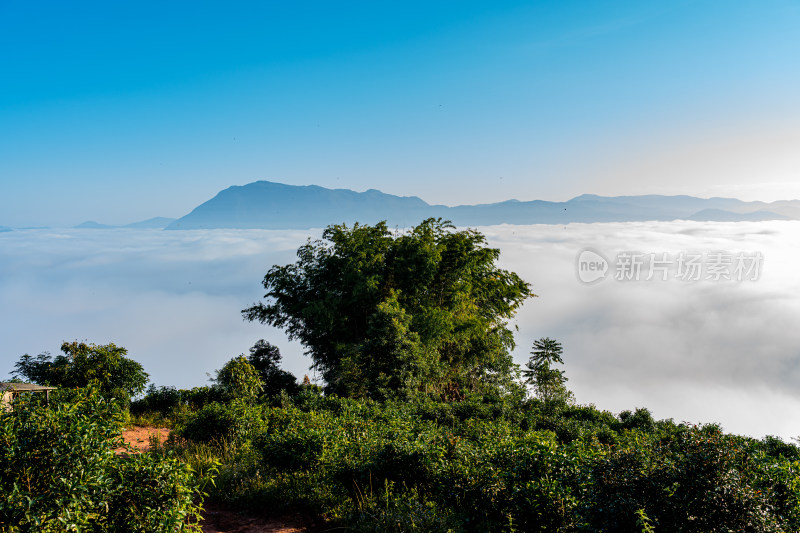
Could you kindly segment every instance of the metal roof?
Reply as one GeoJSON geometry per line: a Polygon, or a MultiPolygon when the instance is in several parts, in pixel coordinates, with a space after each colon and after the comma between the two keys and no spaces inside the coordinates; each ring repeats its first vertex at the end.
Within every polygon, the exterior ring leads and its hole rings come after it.
{"type": "Polygon", "coordinates": [[[26,383],[4,382],[0,382],[0,392],[11,391],[31,391],[35,392],[38,391],[55,390],[57,387],[43,386],[34,384],[26,383]]]}

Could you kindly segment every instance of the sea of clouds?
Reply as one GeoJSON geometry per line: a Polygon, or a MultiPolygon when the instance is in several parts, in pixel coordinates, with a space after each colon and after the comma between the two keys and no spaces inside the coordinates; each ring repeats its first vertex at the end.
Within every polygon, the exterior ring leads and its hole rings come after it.
{"type": "MultiPolygon", "coordinates": [[[[515,361],[525,363],[533,340],[547,336],[563,343],[567,384],[578,400],[613,412],[647,406],[656,417],[696,423],[719,422],[726,431],[757,436],[778,435],[788,439],[800,436],[800,252],[800,222],[716,223],[695,222],[504,226],[479,227],[491,246],[501,249],[501,267],[515,271],[532,284],[537,297],[527,301],[513,322],[518,328],[515,361]],[[711,268],[721,265],[719,253],[736,263],[736,254],[760,255],[757,273],[738,281],[732,265],[726,267],[732,279],[714,279],[711,268]],[[579,274],[579,254],[587,249],[607,262],[605,276],[588,285],[579,274]],[[700,279],[687,281],[678,269],[678,258],[687,254],[701,255],[700,279]],[[667,260],[667,280],[660,273],[647,280],[650,253],[667,260]],[[626,267],[626,256],[643,261],[639,274],[626,267]]],[[[6,378],[22,353],[57,352],[63,340],[82,340],[102,344],[112,342],[127,348],[131,357],[143,364],[155,384],[188,387],[205,384],[216,369],[263,338],[282,348],[285,368],[301,378],[311,365],[299,344],[288,341],[282,331],[242,320],[240,311],[262,297],[261,279],[271,265],[292,263],[298,246],[321,235],[321,230],[299,231],[250,230],[197,231],[38,229],[0,232],[0,379],[6,378]]]]}

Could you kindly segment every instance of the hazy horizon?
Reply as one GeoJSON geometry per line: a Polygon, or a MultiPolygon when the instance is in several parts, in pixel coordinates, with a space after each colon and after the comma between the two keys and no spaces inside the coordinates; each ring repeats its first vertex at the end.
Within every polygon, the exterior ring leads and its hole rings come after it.
{"type": "MultiPolygon", "coordinates": [[[[108,224],[102,220],[97,220],[90,217],[82,221],[78,224],[67,226],[51,225],[51,226],[35,224],[23,227],[18,227],[2,224],[3,220],[0,220],[0,228],[19,229],[67,229],[80,227],[81,224],[94,223],[111,228],[123,228],[135,224],[152,220],[164,218],[166,219],[171,218],[176,220],[192,211],[173,217],[154,216],[147,219],[133,220],[116,224],[108,224]]],[[[509,198],[498,203],[509,201],[516,201],[525,202],[539,200],[549,202],[559,202],[562,200],[555,200],[544,198],[509,198]]],[[[740,198],[726,197],[700,196],[675,194],[673,195],[656,195],[665,197],[674,196],[689,196],[702,199],[723,198],[747,201],[740,198]]],[[[616,196],[595,195],[592,193],[583,193],[576,196],[570,197],[567,201],[577,198],[581,196],[591,195],[607,198],[612,198],[616,196]]],[[[773,202],[781,202],[798,200],[793,198],[781,198],[768,202],[763,202],[768,205],[773,202]]],[[[410,194],[404,196],[419,198],[431,206],[436,205],[416,195],[410,194]]],[[[463,206],[467,204],[438,204],[453,207],[457,205],[463,206]]],[[[366,189],[362,191],[353,191],[361,193],[376,189],[366,189]]],[[[87,227],[86,229],[108,229],[106,228],[91,228],[87,227]]],[[[648,196],[646,195],[633,195],[636,196],[648,196]]],[[[308,185],[314,186],[317,184],[309,184],[308,185]]],[[[618,195],[621,196],[630,196],[628,195],[618,195]]],[[[477,204],[468,204],[471,205],[479,205],[477,204]]],[[[235,185],[230,186],[235,188],[235,185]]]]}

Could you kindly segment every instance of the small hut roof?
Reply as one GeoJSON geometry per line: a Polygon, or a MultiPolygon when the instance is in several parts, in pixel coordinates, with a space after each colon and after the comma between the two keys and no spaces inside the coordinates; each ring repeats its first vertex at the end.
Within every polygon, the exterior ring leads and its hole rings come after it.
{"type": "Polygon", "coordinates": [[[6,382],[0,382],[0,392],[13,391],[29,391],[33,392],[42,391],[53,390],[57,387],[44,386],[33,384],[26,383],[6,382]]]}

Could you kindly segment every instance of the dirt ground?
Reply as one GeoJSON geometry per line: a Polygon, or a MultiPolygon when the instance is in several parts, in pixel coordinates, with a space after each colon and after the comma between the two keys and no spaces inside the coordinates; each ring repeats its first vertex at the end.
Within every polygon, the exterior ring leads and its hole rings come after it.
{"type": "MultiPolygon", "coordinates": [[[[139,426],[134,426],[123,431],[122,436],[124,441],[129,444],[137,452],[144,452],[149,450],[150,440],[150,436],[157,434],[161,444],[165,443],[170,433],[168,428],[145,427],[139,426]]],[[[114,451],[119,454],[126,453],[125,448],[118,448],[114,451]]]]}
{"type": "MultiPolygon", "coordinates": [[[[269,519],[262,516],[239,513],[219,506],[211,505],[206,505],[203,514],[204,518],[202,528],[203,533],[309,533],[315,530],[311,522],[298,516],[284,517],[277,519],[269,519]]],[[[157,434],[161,444],[165,443],[171,431],[167,428],[160,428],[135,426],[123,431],[123,440],[131,446],[135,453],[147,452],[149,448],[151,435],[157,434]]],[[[130,453],[124,448],[118,448],[114,451],[121,454],[130,453]]]]}
{"type": "Polygon", "coordinates": [[[208,506],[204,512],[204,519],[202,529],[203,533],[307,533],[314,531],[307,522],[300,517],[285,517],[278,519],[268,519],[263,517],[241,514],[215,506],[208,506]]]}

